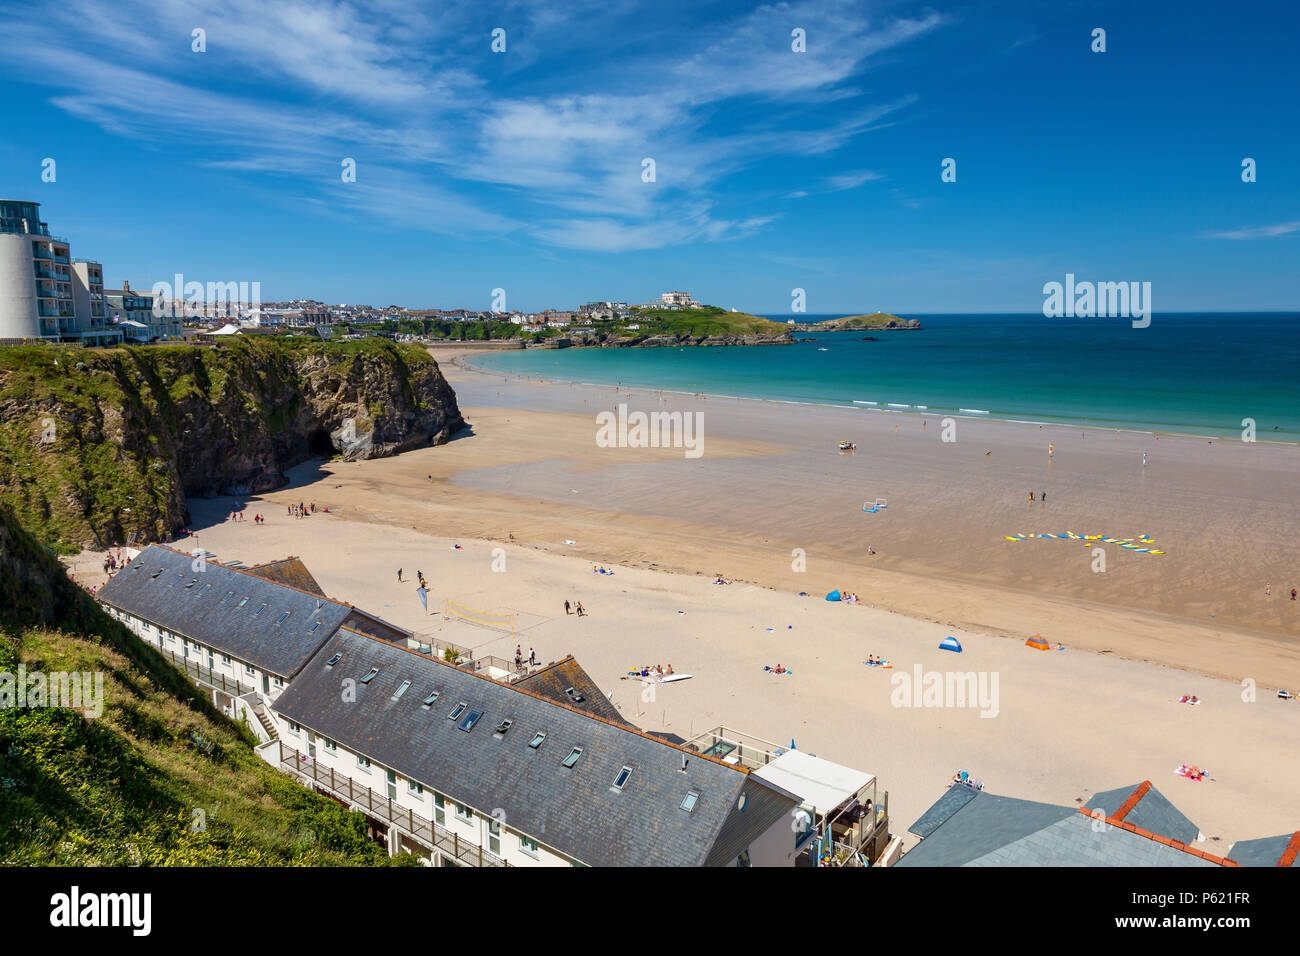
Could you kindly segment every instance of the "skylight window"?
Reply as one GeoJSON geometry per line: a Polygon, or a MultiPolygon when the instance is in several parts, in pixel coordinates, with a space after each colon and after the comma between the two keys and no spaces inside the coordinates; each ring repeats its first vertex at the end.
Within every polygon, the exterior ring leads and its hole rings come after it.
{"type": "Polygon", "coordinates": [[[438,691],[432,691],[422,702],[425,707],[428,707],[437,701],[440,695],[438,691]]]}
{"type": "Polygon", "coordinates": [[[476,710],[470,710],[458,724],[459,729],[468,732],[472,729],[482,716],[482,711],[476,710]]]}
{"type": "Polygon", "coordinates": [[[627,766],[623,766],[617,776],[613,784],[614,789],[621,790],[625,787],[634,769],[627,766]]]}
{"type": "Polygon", "coordinates": [[[447,717],[452,720],[457,720],[467,707],[467,703],[463,702],[459,702],[454,709],[447,717]]]}
{"type": "Polygon", "coordinates": [[[276,624],[281,626],[291,615],[291,611],[286,611],[277,619],[276,624]]]}
{"type": "Polygon", "coordinates": [[[163,572],[164,568],[158,568],[151,576],[151,578],[154,579],[158,578],[163,572]]]}
{"type": "Polygon", "coordinates": [[[308,628],[309,633],[313,633],[321,626],[322,622],[318,620],[312,623],[312,625],[308,628]]]}
{"type": "Polygon", "coordinates": [[[391,698],[398,701],[411,685],[411,680],[405,680],[391,698]]]}
{"type": "Polygon", "coordinates": [[[326,666],[331,667],[335,666],[341,659],[342,657],[341,653],[336,653],[326,662],[326,666]]]}
{"type": "Polygon", "coordinates": [[[266,609],[268,605],[266,603],[262,603],[255,612],[254,616],[258,616],[266,609]]]}
{"type": "Polygon", "coordinates": [[[200,597],[207,593],[213,586],[210,584],[205,584],[201,589],[199,593],[200,597]]]}
{"type": "Polygon", "coordinates": [[[547,733],[543,731],[544,732],[537,732],[530,741],[528,746],[533,749],[538,749],[547,737],[547,733]]]}
{"type": "Polygon", "coordinates": [[[237,606],[238,608],[242,608],[248,603],[249,597],[245,595],[240,601],[237,606]]]}
{"type": "Polygon", "coordinates": [[[574,747],[566,758],[562,762],[563,767],[571,769],[576,765],[582,756],[583,749],[579,747],[574,747]]]}
{"type": "Polygon", "coordinates": [[[577,691],[574,687],[570,686],[563,691],[570,700],[576,703],[580,703],[585,699],[582,694],[577,691]]]}
{"type": "Polygon", "coordinates": [[[687,792],[680,804],[680,808],[688,813],[693,811],[700,796],[698,792],[692,790],[687,792]]]}
{"type": "Polygon", "coordinates": [[[175,578],[171,581],[169,586],[173,586],[181,581],[184,577],[184,573],[180,573],[175,576],[175,578]]]}
{"type": "Polygon", "coordinates": [[[367,684],[378,674],[379,670],[377,667],[373,667],[360,679],[360,683],[367,684]]]}
{"type": "Polygon", "coordinates": [[[233,597],[234,593],[233,591],[227,591],[219,603],[223,604],[232,597],[233,597]]]}
{"type": "Polygon", "coordinates": [[[188,584],[186,584],[185,589],[192,589],[197,583],[197,578],[195,578],[190,580],[188,584]]]}
{"type": "Polygon", "coordinates": [[[510,718],[502,720],[496,729],[496,733],[498,736],[502,736],[510,730],[513,725],[514,720],[510,718]]]}

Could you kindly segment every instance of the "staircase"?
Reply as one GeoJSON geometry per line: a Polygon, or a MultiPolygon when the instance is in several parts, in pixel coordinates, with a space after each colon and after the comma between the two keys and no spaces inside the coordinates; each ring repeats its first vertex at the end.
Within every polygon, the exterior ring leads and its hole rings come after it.
{"type": "Polygon", "coordinates": [[[266,712],[264,706],[260,700],[253,704],[252,709],[262,727],[266,732],[270,740],[278,740],[278,734],[274,723],[266,712]]]}

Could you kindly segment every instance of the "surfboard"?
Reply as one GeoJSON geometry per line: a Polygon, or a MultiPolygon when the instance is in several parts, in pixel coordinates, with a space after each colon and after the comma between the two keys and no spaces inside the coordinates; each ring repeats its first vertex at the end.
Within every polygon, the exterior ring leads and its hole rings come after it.
{"type": "Polygon", "coordinates": [[[668,683],[688,679],[689,679],[694,675],[686,674],[673,674],[660,679],[659,683],[668,683]]]}

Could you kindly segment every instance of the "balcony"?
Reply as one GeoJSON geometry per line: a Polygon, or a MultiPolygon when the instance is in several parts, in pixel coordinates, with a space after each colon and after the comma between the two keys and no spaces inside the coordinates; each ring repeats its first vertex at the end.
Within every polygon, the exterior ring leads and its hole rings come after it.
{"type": "Polygon", "coordinates": [[[435,849],[465,865],[484,867],[505,867],[511,864],[470,841],[460,842],[458,834],[397,805],[389,798],[354,782],[351,777],[335,774],[332,769],[320,767],[315,760],[286,745],[281,739],[267,744],[271,764],[283,771],[297,775],[315,783],[317,789],[346,802],[348,806],[386,823],[425,846],[435,849]]]}
{"type": "Polygon", "coordinates": [[[42,267],[39,263],[34,263],[35,276],[39,279],[53,280],[55,276],[53,271],[47,267],[42,267]]]}
{"type": "Polygon", "coordinates": [[[51,259],[52,257],[50,250],[42,246],[34,245],[33,248],[33,259],[51,259]]]}
{"type": "Polygon", "coordinates": [[[69,256],[65,253],[55,252],[52,257],[56,262],[60,262],[66,264],[70,262],[69,256]]]}

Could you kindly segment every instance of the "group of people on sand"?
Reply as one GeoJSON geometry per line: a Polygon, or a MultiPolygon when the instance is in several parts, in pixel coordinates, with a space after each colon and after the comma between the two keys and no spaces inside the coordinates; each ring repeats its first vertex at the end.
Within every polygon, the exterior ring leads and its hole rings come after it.
{"type": "Polygon", "coordinates": [[[729,585],[732,581],[725,579],[719,572],[715,577],[713,584],[718,585],[729,585]]]}
{"type": "MultiPolygon", "coordinates": [[[[1290,598],[1293,602],[1297,600],[1297,588],[1293,587],[1290,591],[1290,598]]],[[[1271,584],[1266,584],[1265,589],[1265,596],[1271,596],[1271,584]]]]}
{"type": "Polygon", "coordinates": [[[841,599],[843,603],[854,605],[861,603],[857,594],[856,593],[841,591],[842,597],[841,599]]]}
{"type": "MultiPolygon", "coordinates": [[[[228,520],[232,522],[243,522],[247,520],[243,510],[235,510],[230,513],[228,520]]],[[[252,519],[255,524],[264,524],[264,517],[259,514],[254,514],[252,519]]]]}
{"type": "Polygon", "coordinates": [[[1195,695],[1186,695],[1186,694],[1180,697],[1179,702],[1195,705],[1200,704],[1199,698],[1195,695]]]}
{"type": "Polygon", "coordinates": [[[566,599],[564,604],[566,616],[576,612],[577,616],[581,617],[586,615],[586,610],[580,601],[572,602],[566,599]]]}
{"type": "MultiPolygon", "coordinates": [[[[1035,498],[1035,494],[1031,491],[1029,494],[1029,503],[1033,503],[1036,499],[1035,498]]],[[[1045,503],[1046,499],[1046,493],[1044,490],[1041,494],[1041,503],[1045,503]]]]}
{"type": "Polygon", "coordinates": [[[536,657],[534,649],[530,647],[527,658],[523,654],[521,645],[517,645],[515,653],[515,667],[516,671],[523,671],[525,661],[530,669],[536,665],[536,657]]]}
{"type": "MultiPolygon", "coordinates": [[[[287,513],[295,518],[303,518],[317,511],[316,505],[313,501],[309,506],[302,502],[297,505],[291,505],[287,506],[287,513]]],[[[323,513],[328,513],[328,507],[322,509],[323,513]]]]}
{"type": "Polygon", "coordinates": [[[115,552],[110,552],[106,554],[103,564],[104,572],[111,577],[127,563],[122,558],[121,550],[119,549],[115,552]]]}
{"type": "Polygon", "coordinates": [[[614,571],[606,569],[603,566],[593,565],[590,572],[602,575],[610,576],[614,575],[614,571]]]}
{"type": "Polygon", "coordinates": [[[671,664],[663,665],[656,664],[654,665],[645,665],[635,669],[636,673],[635,676],[660,679],[664,677],[671,676],[674,672],[671,664]]]}

